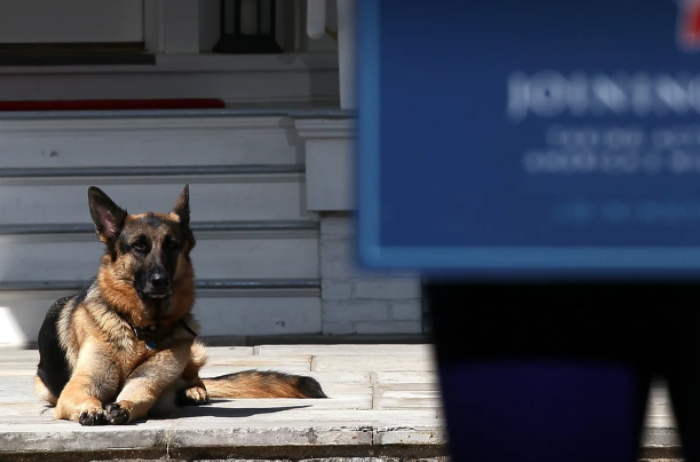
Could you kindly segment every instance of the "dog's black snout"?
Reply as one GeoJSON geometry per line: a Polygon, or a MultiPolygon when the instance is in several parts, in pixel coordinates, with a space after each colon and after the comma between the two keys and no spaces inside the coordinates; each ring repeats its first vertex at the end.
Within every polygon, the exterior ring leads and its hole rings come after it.
{"type": "Polygon", "coordinates": [[[153,298],[160,298],[169,296],[172,290],[172,283],[170,275],[164,268],[154,267],[149,272],[144,275],[143,284],[143,295],[153,298]]]}
{"type": "Polygon", "coordinates": [[[153,287],[158,289],[167,287],[169,283],[169,279],[167,274],[162,271],[156,271],[152,273],[150,282],[153,287]]]}

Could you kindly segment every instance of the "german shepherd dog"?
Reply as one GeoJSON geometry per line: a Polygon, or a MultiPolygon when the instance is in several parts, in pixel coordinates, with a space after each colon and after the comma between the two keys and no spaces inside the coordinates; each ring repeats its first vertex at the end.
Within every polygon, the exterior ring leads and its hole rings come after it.
{"type": "Polygon", "coordinates": [[[190,254],[196,243],[190,224],[189,185],[186,185],[173,210],[167,214],[153,212],[133,215],[118,206],[98,187],[88,188],[89,209],[99,239],[106,247],[96,278],[79,294],[57,300],[48,311],[38,337],[40,359],[35,380],[35,393],[53,407],[56,418],[76,421],[83,425],[126,424],[135,420],[171,412],[182,406],[207,404],[210,398],[326,398],[321,386],[313,378],[272,372],[246,371],[204,380],[199,377],[199,371],[206,361],[205,346],[196,339],[200,328],[191,312],[195,299],[195,283],[190,254]]]}

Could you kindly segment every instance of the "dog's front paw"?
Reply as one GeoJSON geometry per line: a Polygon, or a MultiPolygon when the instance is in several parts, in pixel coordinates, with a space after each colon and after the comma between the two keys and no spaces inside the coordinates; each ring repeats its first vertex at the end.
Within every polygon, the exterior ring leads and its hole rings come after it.
{"type": "Polygon", "coordinates": [[[102,408],[89,408],[81,411],[80,415],[78,420],[81,425],[86,426],[107,425],[107,419],[102,408]]]}
{"type": "Polygon", "coordinates": [[[118,403],[110,403],[105,406],[105,410],[106,418],[109,424],[116,425],[122,425],[128,423],[130,419],[131,411],[128,409],[123,407],[118,403]]]}

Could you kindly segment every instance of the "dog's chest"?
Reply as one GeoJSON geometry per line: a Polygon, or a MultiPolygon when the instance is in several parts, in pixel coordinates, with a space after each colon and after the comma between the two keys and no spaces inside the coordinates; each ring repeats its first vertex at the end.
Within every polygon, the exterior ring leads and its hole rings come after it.
{"type": "Polygon", "coordinates": [[[133,342],[133,344],[130,348],[126,348],[118,352],[117,359],[120,375],[124,381],[133,374],[136,370],[153,357],[154,353],[136,342],[133,342]]]}
{"type": "Polygon", "coordinates": [[[116,355],[119,362],[123,369],[129,370],[133,370],[144,361],[148,359],[152,355],[152,351],[146,346],[144,341],[137,338],[129,329],[123,329],[113,334],[111,344],[114,346],[116,355]]]}

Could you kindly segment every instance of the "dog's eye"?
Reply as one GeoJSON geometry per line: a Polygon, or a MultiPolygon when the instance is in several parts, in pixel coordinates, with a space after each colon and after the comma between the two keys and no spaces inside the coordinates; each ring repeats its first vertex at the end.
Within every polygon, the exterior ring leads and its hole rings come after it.
{"type": "Polygon", "coordinates": [[[164,243],[164,249],[169,251],[173,251],[178,250],[180,246],[180,242],[174,241],[169,240],[164,243]]]}
{"type": "Polygon", "coordinates": [[[138,251],[136,252],[144,253],[148,251],[148,249],[147,245],[143,242],[137,242],[132,245],[132,249],[138,251]]]}

